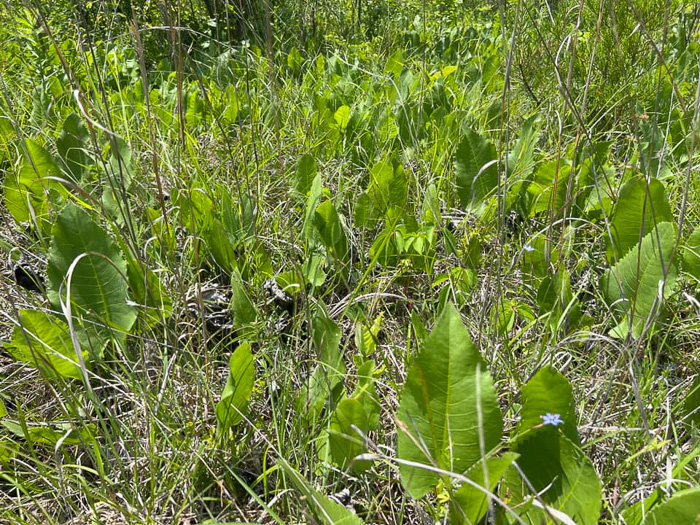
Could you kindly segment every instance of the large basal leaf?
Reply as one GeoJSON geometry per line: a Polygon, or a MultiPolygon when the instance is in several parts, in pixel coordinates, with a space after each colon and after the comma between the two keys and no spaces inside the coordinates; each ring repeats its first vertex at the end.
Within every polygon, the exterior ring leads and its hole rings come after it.
{"type": "Polygon", "coordinates": [[[391,162],[381,161],[372,167],[370,171],[371,181],[368,187],[368,194],[373,195],[373,204],[378,208],[385,211],[390,207],[397,207],[401,208],[405,205],[407,198],[407,182],[403,166],[399,164],[395,169],[391,162]]]}
{"type": "MultiPolygon", "coordinates": [[[[457,310],[449,303],[431,333],[421,346],[421,350],[410,368],[402,394],[397,417],[401,424],[398,433],[398,458],[429,465],[462,473],[482,458],[482,450],[491,451],[501,440],[503,423],[492,381],[485,362],[471,340],[457,310]]],[[[440,480],[438,475],[415,466],[401,465],[402,484],[414,498],[421,498],[440,480]]]]}
{"type": "MultiPolygon", "coordinates": [[[[489,509],[489,497],[485,492],[465,482],[461,488],[456,491],[450,503],[450,523],[462,525],[479,523],[489,509]]],[[[493,491],[509,467],[518,457],[517,453],[507,452],[498,457],[485,458],[470,468],[466,475],[470,480],[491,492],[493,491]]]]}
{"type": "MultiPolygon", "coordinates": [[[[12,337],[12,347],[8,349],[15,359],[25,362],[39,369],[48,376],[58,375],[62,377],[81,379],[82,373],[67,324],[57,317],[38,310],[19,310],[19,317],[20,326],[15,326],[12,337]]],[[[82,354],[84,362],[89,362],[89,353],[83,349],[82,354]]],[[[82,349],[86,348],[85,339],[80,337],[82,349]]]]}
{"type": "Polygon", "coordinates": [[[314,224],[316,227],[320,238],[329,253],[342,264],[348,263],[348,246],[347,239],[338,214],[331,201],[326,200],[317,207],[314,216],[314,224]]]}
{"type": "Polygon", "coordinates": [[[307,385],[301,393],[299,399],[303,404],[301,409],[313,418],[318,417],[323,410],[326,401],[330,398],[332,406],[336,404],[343,394],[343,380],[345,376],[346,369],[340,349],[341,332],[340,327],[319,308],[312,320],[312,341],[318,360],[318,364],[308,381],[307,385]]]}
{"type": "Polygon", "coordinates": [[[86,211],[70,202],[59,214],[52,229],[52,240],[49,252],[47,274],[49,283],[48,296],[54,308],[61,309],[60,303],[66,299],[68,272],[77,258],[81,257],[73,269],[70,285],[70,296],[74,313],[105,324],[99,331],[103,333],[108,332],[110,327],[126,332],[132,327],[137,315],[135,309],[127,303],[127,265],[119,249],[104,230],[98,225],[86,211]]]}
{"type": "Polygon", "coordinates": [[[57,150],[63,162],[65,170],[74,182],[78,183],[88,174],[92,159],[88,153],[86,148],[90,137],[88,130],[78,115],[72,112],[66,119],[63,124],[62,130],[56,142],[57,150]]]}
{"type": "Polygon", "coordinates": [[[253,357],[248,343],[244,342],[235,350],[230,359],[229,368],[229,375],[220,400],[216,407],[216,413],[218,424],[218,429],[222,434],[242,420],[243,414],[253,390],[255,379],[255,370],[253,357]]]}
{"type": "Polygon", "coordinates": [[[563,422],[561,426],[564,434],[575,443],[579,444],[579,438],[577,430],[574,400],[571,386],[567,379],[553,367],[545,366],[538,371],[523,388],[521,396],[522,406],[518,431],[520,436],[533,429],[542,426],[545,414],[558,414],[563,422]]]}
{"type": "Polygon", "coordinates": [[[302,155],[297,162],[294,180],[294,189],[300,194],[305,195],[308,193],[317,174],[317,166],[313,155],[307,153],[302,155]]]}
{"type": "Polygon", "coordinates": [[[571,329],[575,327],[580,318],[580,307],[577,299],[573,294],[570,283],[569,275],[564,266],[561,266],[554,274],[544,278],[538,289],[537,300],[540,311],[540,315],[549,314],[547,322],[555,333],[561,329],[564,333],[568,333],[571,329]]]}
{"type": "Polygon", "coordinates": [[[131,296],[140,306],[147,322],[152,325],[169,317],[173,310],[171,297],[165,291],[157,274],[147,266],[143,266],[136,258],[127,253],[127,274],[131,296]]]}
{"type": "Polygon", "coordinates": [[[313,246],[314,244],[318,244],[317,235],[318,235],[314,227],[314,215],[317,208],[322,197],[322,184],[321,175],[317,174],[314,178],[306,201],[304,222],[302,228],[302,236],[307,242],[309,246],[313,246]]]}
{"type": "MultiPolygon", "coordinates": [[[[570,383],[553,367],[544,367],[523,387],[521,419],[513,448],[520,456],[516,462],[525,476],[547,506],[567,514],[576,524],[597,524],[601,505],[601,487],[595,468],[579,447],[573,398],[570,383]]],[[[505,488],[517,505],[528,500],[533,496],[529,488],[515,469],[509,469],[505,488]]],[[[527,516],[535,523],[551,523],[543,510],[532,507],[527,512],[527,516]]]]}
{"type": "Polygon", "coordinates": [[[683,271],[693,276],[696,280],[700,281],[700,227],[697,227],[684,244],[682,255],[682,265],[683,271]]]}
{"type": "Polygon", "coordinates": [[[238,270],[236,268],[231,275],[231,286],[232,297],[230,306],[233,318],[233,328],[240,329],[248,327],[256,322],[258,315],[257,310],[254,305],[247,292],[245,284],[238,270]]]}
{"type": "Polygon", "coordinates": [[[648,185],[644,178],[638,177],[630,180],[621,188],[613,214],[610,228],[612,240],[606,236],[606,255],[609,263],[613,264],[627,253],[659,223],[672,221],[672,214],[663,183],[656,179],[651,179],[648,185]]]}
{"type": "Polygon", "coordinates": [[[539,115],[533,115],[524,121],[521,127],[519,136],[513,148],[508,155],[508,161],[509,177],[514,177],[518,180],[526,179],[533,169],[533,160],[534,150],[539,137],[539,115]]]}
{"type": "MultiPolygon", "coordinates": [[[[530,212],[532,215],[544,212],[550,212],[556,216],[563,209],[567,202],[567,194],[571,170],[571,166],[557,161],[551,161],[539,166],[533,180],[526,188],[532,202],[530,212]]],[[[570,192],[573,193],[573,187],[570,192]]]]}
{"type": "MultiPolygon", "coordinates": [[[[365,436],[370,428],[367,414],[362,403],[356,399],[343,399],[337,406],[331,418],[329,436],[329,445],[331,456],[334,462],[342,468],[348,466],[354,458],[365,451],[362,435],[353,428],[357,427],[365,436]]],[[[367,460],[353,463],[354,470],[359,471],[365,470],[371,465],[367,460]]]]}
{"type": "Polygon", "coordinates": [[[692,525],[700,523],[700,488],[692,488],[675,493],[669,500],[653,508],[642,523],[645,525],[692,525]]]}
{"type": "Polygon", "coordinates": [[[630,329],[633,337],[640,337],[649,318],[657,316],[661,309],[663,300],[672,294],[677,280],[678,272],[675,263],[670,265],[670,258],[675,245],[676,235],[676,226],[671,223],[665,222],[660,224],[643,238],[640,248],[635,248],[628,252],[616,265],[605,272],[601,279],[601,287],[608,303],[613,305],[618,317],[619,323],[610,333],[617,337],[625,337],[630,329]],[[661,298],[660,289],[663,280],[663,295],[661,298]],[[633,317],[629,323],[629,316],[633,317]],[[664,275],[667,269],[668,274],[664,275]]]}
{"type": "Polygon", "coordinates": [[[48,445],[57,449],[61,446],[68,446],[84,444],[87,442],[94,442],[95,424],[89,424],[85,425],[78,432],[71,423],[59,423],[54,427],[47,425],[25,426],[12,421],[4,420],[0,424],[12,434],[18,437],[23,438],[34,444],[48,445]]]}
{"type": "Polygon", "coordinates": [[[362,519],[350,510],[314,489],[309,481],[307,480],[283,458],[280,458],[279,463],[286,474],[288,478],[303,496],[302,501],[311,507],[311,509],[317,517],[319,523],[323,523],[329,525],[361,525],[364,523],[362,519]]]}
{"type": "MultiPolygon", "coordinates": [[[[533,487],[540,495],[540,499],[549,507],[564,513],[578,525],[597,525],[601,507],[601,487],[597,473],[592,463],[585,455],[581,449],[556,428],[549,425],[529,433],[517,442],[516,451],[520,456],[516,462],[533,487]]],[[[517,506],[531,499],[533,495],[529,488],[514,469],[509,469],[506,480],[501,489],[513,499],[512,506],[517,506]]],[[[555,524],[560,522],[550,520],[547,513],[539,508],[526,506],[525,514],[532,523],[555,524]]]]}
{"type": "Polygon", "coordinates": [[[61,177],[62,173],[51,154],[45,149],[32,139],[26,139],[27,154],[18,173],[7,175],[4,185],[5,206],[17,222],[33,221],[34,216],[42,224],[42,219],[47,219],[50,206],[59,204],[67,193],[61,183],[48,177],[61,177]]]}
{"type": "Polygon", "coordinates": [[[457,182],[457,191],[461,204],[466,207],[479,205],[498,185],[498,174],[496,160],[497,159],[495,147],[488,141],[471,129],[467,128],[456,151],[455,164],[455,170],[457,182]]]}

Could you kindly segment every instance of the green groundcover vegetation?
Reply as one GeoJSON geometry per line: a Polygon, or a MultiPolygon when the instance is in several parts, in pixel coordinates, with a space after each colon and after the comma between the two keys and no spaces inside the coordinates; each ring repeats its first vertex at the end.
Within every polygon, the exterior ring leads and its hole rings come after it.
{"type": "Polygon", "coordinates": [[[691,0],[131,0],[0,0],[0,523],[15,524],[492,524],[696,524],[700,518],[700,4],[691,0]]]}

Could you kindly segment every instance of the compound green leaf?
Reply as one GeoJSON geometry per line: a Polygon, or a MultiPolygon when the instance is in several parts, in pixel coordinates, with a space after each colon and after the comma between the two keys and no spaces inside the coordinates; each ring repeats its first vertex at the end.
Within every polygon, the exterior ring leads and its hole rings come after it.
{"type": "MultiPolygon", "coordinates": [[[[402,394],[397,418],[400,422],[398,434],[398,457],[404,460],[435,466],[456,472],[463,472],[482,458],[481,450],[489,451],[499,444],[502,434],[503,422],[493,384],[485,362],[472,342],[456,308],[449,302],[432,332],[422,344],[419,354],[410,368],[402,394]]],[[[401,464],[401,476],[403,485],[414,498],[420,498],[439,482],[440,476],[416,466],[401,464]]]]}

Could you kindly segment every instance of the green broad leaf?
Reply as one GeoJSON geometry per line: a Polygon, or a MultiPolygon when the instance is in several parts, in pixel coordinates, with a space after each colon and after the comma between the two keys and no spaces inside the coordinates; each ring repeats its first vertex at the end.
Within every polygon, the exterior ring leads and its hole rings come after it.
{"type": "Polygon", "coordinates": [[[232,85],[228,85],[224,92],[224,99],[225,108],[222,114],[222,119],[225,124],[230,125],[234,124],[236,122],[239,112],[239,101],[236,92],[236,86],[232,85]]]}
{"type": "Polygon", "coordinates": [[[56,141],[57,150],[66,172],[75,183],[79,183],[85,179],[89,173],[89,169],[93,162],[91,156],[88,152],[87,148],[90,137],[88,129],[77,114],[72,113],[65,120],[61,131],[56,141]]]}
{"type": "MultiPolygon", "coordinates": [[[[429,465],[456,472],[463,472],[480,460],[483,451],[489,451],[500,443],[503,426],[502,418],[493,384],[485,362],[472,342],[456,308],[449,302],[430,334],[423,342],[419,353],[409,370],[401,396],[397,418],[399,422],[398,437],[398,457],[404,460],[429,465]]],[[[416,466],[402,464],[400,468],[402,483],[413,498],[421,498],[441,480],[439,475],[416,466]]]]}
{"type": "MultiPolygon", "coordinates": [[[[595,468],[579,447],[575,410],[571,385],[555,368],[548,366],[542,368],[523,388],[521,397],[522,401],[521,419],[518,428],[518,434],[513,443],[513,450],[521,455],[517,462],[526,477],[548,506],[566,514],[577,524],[597,524],[601,505],[601,487],[595,468]]],[[[506,484],[516,506],[529,500],[532,496],[528,487],[514,468],[509,470],[506,484]]],[[[534,522],[550,523],[545,512],[532,506],[525,514],[534,522]]]]}
{"type": "Polygon", "coordinates": [[[306,201],[305,210],[305,217],[302,229],[302,235],[310,247],[315,244],[319,244],[317,237],[317,233],[314,227],[314,220],[315,212],[318,207],[322,197],[322,182],[320,173],[318,172],[313,181],[306,201]]]}
{"type": "Polygon", "coordinates": [[[348,248],[347,239],[338,214],[335,208],[330,200],[326,200],[317,207],[314,216],[314,224],[318,232],[320,238],[328,253],[339,262],[342,264],[348,263],[348,248]]]}
{"type": "Polygon", "coordinates": [[[229,374],[220,400],[216,406],[216,413],[218,424],[219,433],[225,433],[233,426],[241,422],[255,383],[255,371],[254,360],[248,342],[243,342],[232,354],[229,365],[229,374]]]}
{"type": "Polygon", "coordinates": [[[353,512],[342,505],[331,500],[327,497],[317,493],[316,499],[315,500],[322,510],[322,520],[329,525],[361,525],[364,523],[362,519],[353,512]]]}
{"type": "Polygon", "coordinates": [[[383,316],[381,313],[369,328],[361,323],[357,323],[355,327],[355,344],[361,355],[368,357],[374,353],[377,343],[377,338],[383,322],[383,316]]]}
{"type": "Polygon", "coordinates": [[[127,301],[127,266],[120,250],[105,231],[94,221],[88,212],[74,204],[70,203],[58,215],[52,229],[52,241],[48,256],[47,274],[49,283],[48,296],[53,307],[60,311],[60,302],[65,302],[68,287],[74,314],[104,324],[96,330],[102,334],[112,335],[112,328],[124,332],[128,332],[136,320],[137,312],[127,301]],[[72,272],[69,288],[68,278],[71,268],[72,272]]]}
{"type": "Polygon", "coordinates": [[[563,375],[551,366],[545,366],[538,371],[523,388],[521,397],[522,407],[518,429],[518,439],[534,429],[542,427],[543,423],[543,417],[547,414],[558,414],[563,423],[560,427],[565,435],[575,444],[580,444],[577,430],[575,408],[571,385],[563,375]]]}
{"type": "Polygon", "coordinates": [[[180,209],[180,219],[183,226],[188,229],[191,233],[199,235],[202,230],[206,230],[212,222],[214,215],[213,211],[214,203],[202,187],[195,186],[185,191],[179,191],[173,200],[180,209]]]}
{"type": "Polygon", "coordinates": [[[343,105],[336,111],[334,115],[334,119],[340,131],[343,132],[346,130],[348,125],[350,121],[350,109],[347,105],[343,105]]]}
{"type": "Polygon", "coordinates": [[[76,445],[92,440],[95,430],[95,425],[89,424],[79,431],[65,423],[54,426],[43,425],[39,426],[27,426],[25,431],[22,425],[13,421],[3,420],[0,424],[15,436],[22,438],[36,444],[47,445],[55,447],[60,443],[67,446],[76,445]]]}
{"type": "Polygon", "coordinates": [[[7,410],[4,403],[2,399],[0,399],[0,418],[3,418],[7,416],[8,414],[7,410]]]}
{"type": "Polygon", "coordinates": [[[0,466],[17,456],[20,450],[20,447],[18,443],[14,441],[6,439],[0,439],[0,466]]]}
{"type": "Polygon", "coordinates": [[[442,224],[442,217],[440,211],[440,203],[439,194],[436,186],[432,183],[430,183],[425,190],[423,201],[421,207],[421,217],[423,222],[435,225],[442,224]]]}
{"type": "MultiPolygon", "coordinates": [[[[579,447],[554,426],[548,425],[542,428],[532,430],[516,442],[515,450],[520,456],[517,460],[518,465],[541,499],[548,507],[564,513],[575,523],[581,525],[596,525],[600,514],[601,504],[601,485],[594,466],[579,447]]],[[[510,468],[506,475],[506,480],[502,487],[503,493],[508,493],[513,500],[511,507],[524,507],[524,515],[529,523],[556,524],[543,509],[525,504],[532,501],[533,494],[515,469],[510,468]]]]}
{"type": "Polygon", "coordinates": [[[540,311],[540,315],[549,314],[548,323],[556,333],[561,329],[566,333],[573,329],[580,318],[580,307],[576,298],[573,294],[568,273],[565,267],[561,266],[557,272],[550,276],[545,277],[538,288],[537,301],[540,311]]]}
{"type": "MultiPolygon", "coordinates": [[[[65,322],[56,316],[38,310],[19,310],[19,316],[20,326],[15,326],[12,337],[12,347],[8,349],[15,359],[29,364],[37,368],[50,377],[57,375],[66,378],[81,379],[82,372],[70,334],[68,326],[65,322]]],[[[90,361],[87,341],[83,334],[79,334],[83,359],[86,364],[90,361]]],[[[94,352],[101,352],[103,347],[91,349],[94,352]]]]}
{"type": "Polygon", "coordinates": [[[127,272],[130,294],[134,301],[139,304],[148,323],[152,326],[161,321],[166,319],[171,315],[173,310],[172,299],[166,292],[163,287],[157,274],[149,268],[141,265],[137,259],[126,252],[127,254],[127,272]]]}
{"type": "Polygon", "coordinates": [[[384,71],[394,77],[394,79],[398,79],[403,69],[405,61],[402,50],[398,49],[396,52],[389,57],[385,65],[384,71]]]}
{"type": "Polygon", "coordinates": [[[235,245],[229,237],[225,225],[218,219],[213,219],[207,228],[201,232],[202,239],[204,240],[216,264],[226,272],[230,274],[238,265],[235,245]]]}
{"type": "Polygon", "coordinates": [[[258,313],[253,303],[248,294],[244,282],[236,268],[231,275],[231,287],[232,296],[230,309],[233,315],[233,325],[235,329],[239,329],[250,326],[257,321],[258,313]]]}
{"type": "Polygon", "coordinates": [[[327,276],[323,268],[326,256],[321,253],[312,253],[306,260],[302,268],[303,279],[313,287],[320,287],[325,281],[327,276]]]}
{"type": "Polygon", "coordinates": [[[361,472],[372,466],[370,461],[363,461],[351,463],[356,456],[365,452],[365,448],[362,436],[353,427],[357,427],[365,436],[370,430],[367,413],[362,403],[356,399],[345,399],[339,402],[331,418],[329,433],[329,445],[331,456],[336,465],[342,468],[352,465],[354,471],[361,472]]]}
{"type": "Polygon", "coordinates": [[[680,408],[680,416],[686,424],[691,425],[691,424],[700,429],[700,376],[697,376],[695,380],[688,390],[688,391],[680,408]]]}
{"type": "Polygon", "coordinates": [[[676,493],[667,501],[654,507],[649,513],[643,523],[645,525],[664,525],[668,524],[681,525],[694,525],[700,522],[700,488],[690,488],[676,493]]]}
{"type": "MultiPolygon", "coordinates": [[[[550,212],[555,215],[559,213],[564,207],[567,201],[567,190],[572,167],[556,161],[550,161],[539,166],[532,181],[526,188],[532,202],[532,206],[529,213],[533,215],[545,212],[550,212]]],[[[575,188],[571,188],[572,196],[575,188]]]]}
{"type": "Polygon", "coordinates": [[[328,525],[361,525],[365,522],[353,512],[342,505],[315,490],[307,480],[283,458],[280,458],[280,465],[291,481],[304,496],[303,501],[312,505],[312,510],[316,516],[320,523],[328,525]]]}
{"type": "Polygon", "coordinates": [[[222,204],[222,212],[221,217],[228,237],[234,244],[244,243],[252,237],[255,229],[255,211],[256,204],[253,199],[246,193],[241,194],[239,202],[233,199],[228,188],[224,187],[219,187],[216,194],[223,195],[222,204]]]}
{"type": "Polygon", "coordinates": [[[378,214],[372,202],[372,200],[369,194],[363,191],[358,197],[355,202],[355,205],[353,218],[355,226],[359,228],[369,228],[375,226],[378,221],[378,214]]]}
{"type": "Polygon", "coordinates": [[[664,299],[668,298],[674,291],[678,275],[678,271],[675,263],[668,265],[675,245],[676,233],[675,224],[665,222],[659,224],[642,239],[641,247],[632,249],[613,267],[607,270],[601,278],[601,287],[606,300],[613,308],[619,323],[611,332],[613,336],[623,338],[630,332],[635,338],[639,338],[644,330],[645,325],[659,314],[664,299]],[[660,288],[663,284],[663,295],[660,297],[660,288]],[[664,275],[667,269],[668,274],[664,275]]]}
{"type": "Polygon", "coordinates": [[[346,368],[340,350],[341,332],[340,327],[321,310],[312,318],[312,340],[318,356],[319,361],[327,376],[328,386],[332,389],[344,380],[346,368]]]}
{"type": "Polygon", "coordinates": [[[375,371],[376,363],[372,360],[367,360],[358,367],[357,374],[357,378],[358,382],[355,390],[350,397],[359,401],[363,405],[367,418],[369,430],[375,430],[379,423],[380,407],[375,387],[375,371]]]}
{"type": "Polygon", "coordinates": [[[40,226],[48,231],[49,225],[43,224],[48,221],[50,208],[61,203],[67,192],[60,182],[48,178],[51,177],[62,177],[62,172],[49,152],[32,139],[26,139],[27,154],[18,173],[8,173],[4,183],[4,193],[5,205],[10,213],[17,222],[33,221],[35,216],[40,226]]]}
{"type": "Polygon", "coordinates": [[[508,161],[509,177],[514,177],[518,180],[526,179],[532,172],[534,165],[533,160],[534,150],[538,141],[539,135],[539,115],[533,115],[525,120],[522,125],[519,136],[508,156],[508,161]]]}
{"type": "Polygon", "coordinates": [[[657,179],[651,179],[648,185],[645,179],[641,177],[635,177],[624,184],[620,191],[612,216],[610,231],[612,238],[606,237],[606,256],[609,263],[613,264],[624,256],[639,243],[640,239],[647,235],[656,225],[660,223],[673,221],[671,210],[663,183],[657,179]]]}
{"type": "Polygon", "coordinates": [[[374,206],[386,212],[391,207],[404,208],[407,198],[407,181],[403,167],[400,163],[395,169],[390,162],[380,161],[371,168],[370,173],[371,180],[368,189],[368,193],[372,196],[374,206]]]}
{"type": "Polygon", "coordinates": [[[294,180],[294,189],[300,194],[305,195],[309,192],[316,177],[317,173],[317,166],[313,155],[307,153],[302,155],[297,162],[294,180]]]}
{"type": "Polygon", "coordinates": [[[521,254],[521,262],[524,273],[529,277],[531,281],[538,282],[548,276],[553,270],[559,259],[559,250],[555,248],[554,243],[548,240],[545,235],[537,235],[529,240],[523,247],[521,254]],[[549,251],[549,260],[546,256],[549,251]]]}
{"type": "Polygon", "coordinates": [[[467,128],[457,148],[455,159],[455,170],[457,181],[457,192],[462,206],[466,207],[479,205],[496,189],[498,182],[497,157],[495,147],[488,141],[477,134],[474,130],[467,128]]]}
{"type": "Polygon", "coordinates": [[[330,396],[331,402],[337,402],[343,391],[343,381],[347,370],[340,350],[341,332],[340,327],[321,310],[314,315],[312,322],[312,341],[318,357],[318,365],[309,379],[308,389],[306,393],[306,403],[310,408],[310,412],[314,415],[319,415],[330,396]]]}
{"type": "Polygon", "coordinates": [[[113,140],[110,144],[110,151],[109,164],[111,175],[115,177],[118,185],[125,188],[129,188],[135,171],[131,147],[125,140],[117,136],[113,140]]]}
{"type": "Polygon", "coordinates": [[[697,227],[684,244],[682,254],[682,265],[683,271],[693,276],[696,280],[700,281],[700,227],[697,227]]]}
{"type": "MultiPolygon", "coordinates": [[[[450,502],[450,522],[458,525],[479,523],[488,511],[490,498],[482,491],[469,484],[465,483],[454,494],[450,502]]],[[[465,476],[470,480],[492,492],[513,462],[518,458],[518,454],[511,452],[507,452],[499,457],[483,458],[469,469],[465,476]]]]}

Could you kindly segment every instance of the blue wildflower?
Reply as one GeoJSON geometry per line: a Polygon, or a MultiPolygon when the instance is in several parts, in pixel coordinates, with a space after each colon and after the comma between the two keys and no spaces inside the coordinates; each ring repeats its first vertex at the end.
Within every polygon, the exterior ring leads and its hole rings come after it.
{"type": "Polygon", "coordinates": [[[549,425],[558,426],[564,423],[561,418],[560,414],[547,413],[547,414],[540,416],[543,421],[543,425],[549,425]]]}
{"type": "Polygon", "coordinates": [[[535,251],[535,248],[529,244],[526,244],[523,248],[524,251],[531,252],[535,251]]]}

